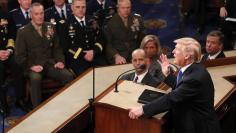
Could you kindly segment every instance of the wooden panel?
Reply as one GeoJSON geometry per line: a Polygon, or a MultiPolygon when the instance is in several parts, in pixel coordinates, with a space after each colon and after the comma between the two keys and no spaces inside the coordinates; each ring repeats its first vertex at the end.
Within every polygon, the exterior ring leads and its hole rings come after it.
{"type": "Polygon", "coordinates": [[[162,132],[162,128],[161,127],[163,123],[160,121],[156,119],[152,118],[150,119],[146,118],[142,118],[135,120],[130,119],[128,116],[128,110],[126,110],[113,106],[106,104],[98,103],[95,105],[96,111],[95,110],[96,120],[96,133],[160,133],[162,132]]]}

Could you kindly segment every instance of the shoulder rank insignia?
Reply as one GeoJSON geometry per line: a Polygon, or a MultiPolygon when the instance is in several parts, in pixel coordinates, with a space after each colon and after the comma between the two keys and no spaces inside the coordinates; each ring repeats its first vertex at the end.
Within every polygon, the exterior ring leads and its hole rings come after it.
{"type": "Polygon", "coordinates": [[[54,18],[51,18],[50,21],[51,24],[56,25],[56,22],[54,18]]]}
{"type": "Polygon", "coordinates": [[[1,19],[0,21],[0,25],[3,26],[7,25],[8,23],[9,22],[5,19],[1,19]]]}
{"type": "Polygon", "coordinates": [[[65,20],[63,19],[59,21],[59,23],[64,24],[65,22],[65,20]]]}

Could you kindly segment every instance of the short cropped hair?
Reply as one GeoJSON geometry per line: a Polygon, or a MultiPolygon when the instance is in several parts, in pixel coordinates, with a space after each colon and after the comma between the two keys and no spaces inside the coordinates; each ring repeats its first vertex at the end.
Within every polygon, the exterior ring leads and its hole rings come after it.
{"type": "Polygon", "coordinates": [[[32,8],[34,7],[41,6],[44,8],[42,4],[38,2],[33,2],[35,3],[31,4],[30,8],[30,12],[32,12],[32,8]]]}
{"type": "Polygon", "coordinates": [[[210,31],[212,32],[208,33],[207,37],[208,36],[218,37],[219,39],[220,45],[223,45],[224,37],[224,35],[221,31],[215,30],[214,31],[210,31]]]}

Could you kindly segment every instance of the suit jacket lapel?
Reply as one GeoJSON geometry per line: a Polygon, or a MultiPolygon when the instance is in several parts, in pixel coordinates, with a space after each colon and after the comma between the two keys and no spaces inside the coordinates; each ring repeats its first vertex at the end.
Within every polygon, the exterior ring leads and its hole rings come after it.
{"type": "Polygon", "coordinates": [[[176,86],[180,85],[185,79],[187,74],[188,75],[192,70],[192,66],[193,68],[194,63],[188,67],[184,72],[182,75],[182,77],[177,84],[177,80],[176,82],[176,86]]]}

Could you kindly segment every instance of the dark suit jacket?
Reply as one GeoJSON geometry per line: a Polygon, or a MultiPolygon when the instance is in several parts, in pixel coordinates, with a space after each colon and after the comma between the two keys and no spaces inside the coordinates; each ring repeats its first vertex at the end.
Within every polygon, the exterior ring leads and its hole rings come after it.
{"type": "Polygon", "coordinates": [[[55,33],[51,36],[51,40],[46,37],[47,30],[47,26],[49,26],[49,25],[53,27],[53,25],[49,23],[43,23],[42,30],[42,38],[39,34],[35,29],[32,24],[33,23],[30,23],[18,30],[15,49],[15,54],[17,62],[24,67],[25,70],[29,70],[30,67],[36,65],[40,65],[44,67],[47,65],[53,65],[58,62],[65,62],[64,60],[64,56],[62,50],[59,46],[59,43],[58,38],[55,33]]]}
{"type": "MultiPolygon", "coordinates": [[[[148,85],[154,87],[156,87],[161,83],[157,81],[152,77],[154,76],[151,76],[149,72],[144,76],[144,77],[141,82],[143,84],[148,85]]],[[[127,74],[120,78],[123,80],[133,81],[135,76],[135,72],[127,74]]]]}
{"type": "MultiPolygon", "coordinates": [[[[223,51],[219,52],[221,53],[215,58],[225,58],[225,55],[223,51]]],[[[209,55],[208,53],[205,53],[202,58],[201,61],[203,61],[207,60],[207,59],[209,55]]]]}
{"type": "Polygon", "coordinates": [[[162,112],[169,110],[171,110],[172,115],[175,129],[176,133],[220,133],[219,124],[215,113],[214,106],[214,88],[212,80],[209,74],[202,64],[198,63],[194,63],[188,68],[185,71],[182,78],[176,86],[176,80],[175,76],[169,76],[165,79],[165,83],[166,83],[174,89],[173,91],[148,104],[143,106],[145,116],[149,117],[162,112]]]}
{"type": "Polygon", "coordinates": [[[106,54],[108,61],[112,64],[116,63],[115,62],[114,59],[114,55],[118,53],[119,54],[125,58],[129,63],[131,59],[131,54],[135,48],[136,49],[139,48],[140,43],[145,34],[145,32],[142,19],[141,20],[141,16],[137,15],[131,14],[128,19],[128,26],[126,27],[123,22],[121,18],[118,14],[115,14],[108,23],[104,30],[106,41],[107,41],[106,46],[106,54]],[[137,26],[134,25],[139,25],[137,26]]]}

